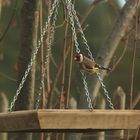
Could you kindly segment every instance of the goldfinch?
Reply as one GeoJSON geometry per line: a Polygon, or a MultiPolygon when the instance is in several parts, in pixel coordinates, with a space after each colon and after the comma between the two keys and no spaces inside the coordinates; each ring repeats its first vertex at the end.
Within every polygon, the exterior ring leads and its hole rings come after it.
{"type": "Polygon", "coordinates": [[[101,71],[99,70],[104,70],[111,71],[111,69],[110,68],[106,68],[102,66],[101,66],[94,61],[93,61],[87,57],[80,53],[76,55],[74,59],[74,60],[78,62],[80,66],[80,68],[86,72],[91,73],[95,73],[101,71]]]}

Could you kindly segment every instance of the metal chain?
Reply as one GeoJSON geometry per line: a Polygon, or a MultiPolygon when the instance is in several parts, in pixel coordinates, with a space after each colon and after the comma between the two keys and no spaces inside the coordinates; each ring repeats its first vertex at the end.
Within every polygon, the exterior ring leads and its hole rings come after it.
{"type": "MultiPolygon", "coordinates": [[[[72,10],[72,14],[73,14],[76,21],[78,27],[81,34],[82,40],[83,38],[83,40],[84,45],[85,43],[86,49],[88,52],[89,57],[94,61],[96,60],[94,58],[91,51],[90,50],[90,46],[89,46],[84,34],[83,30],[80,23],[79,18],[77,16],[74,6],[71,1],[72,0],[67,0],[69,1],[69,5],[70,5],[72,10]]],[[[104,92],[104,94],[107,98],[107,100],[111,109],[114,109],[113,104],[110,97],[109,98],[109,93],[106,88],[105,83],[104,85],[103,80],[101,76],[100,77],[100,73],[96,73],[101,84],[102,88],[104,92]]]]}
{"type": "MultiPolygon", "coordinates": [[[[48,62],[49,55],[47,55],[46,55],[44,68],[43,71],[42,80],[40,82],[39,90],[38,91],[38,95],[36,101],[35,109],[38,109],[39,107],[41,97],[42,93],[43,86],[44,82],[45,73],[48,62]]],[[[50,50],[50,48],[47,49],[48,54],[49,54],[50,50]]]]}
{"type": "Polygon", "coordinates": [[[82,78],[84,86],[85,94],[87,97],[88,108],[89,108],[91,112],[93,109],[92,101],[90,95],[88,88],[87,82],[86,81],[86,77],[83,71],[80,71],[82,75],[82,78]]]}
{"type": "Polygon", "coordinates": [[[79,44],[77,40],[76,29],[75,30],[74,20],[71,9],[71,3],[70,5],[71,1],[72,0],[66,0],[66,4],[67,8],[70,21],[72,33],[73,33],[74,40],[76,51],[76,53],[80,53],[79,44]]]}
{"type": "Polygon", "coordinates": [[[36,102],[36,106],[35,104],[36,107],[34,108],[38,109],[39,107],[41,97],[43,85],[44,83],[45,72],[47,67],[49,55],[51,51],[52,39],[53,41],[55,26],[56,28],[56,23],[58,12],[59,3],[57,3],[57,7],[56,5],[55,10],[53,14],[53,22],[51,28],[50,43],[48,48],[47,49],[47,54],[45,58],[44,67],[43,71],[42,80],[41,80],[38,92],[38,96],[36,102]]]}
{"type": "Polygon", "coordinates": [[[109,93],[106,89],[106,87],[104,83],[103,84],[103,80],[99,72],[96,73],[100,82],[104,92],[104,96],[105,95],[107,100],[109,104],[109,107],[112,109],[114,109],[114,106],[112,102],[110,96],[109,98],[109,93]]]}
{"type": "MultiPolygon", "coordinates": [[[[73,33],[76,50],[76,53],[80,53],[79,44],[77,40],[76,30],[75,27],[74,22],[74,18],[72,13],[71,0],[66,0],[66,4],[69,16],[71,27],[71,29],[73,33]]],[[[87,97],[88,107],[90,111],[93,110],[92,102],[90,96],[87,84],[86,79],[86,77],[83,71],[82,73],[81,71],[84,86],[85,93],[87,97]]]]}
{"type": "Polygon", "coordinates": [[[78,18],[73,4],[71,3],[70,3],[72,11],[72,15],[73,14],[76,21],[78,27],[81,34],[82,40],[83,38],[83,43],[85,44],[86,48],[86,49],[88,52],[89,57],[94,61],[94,58],[91,51],[90,50],[90,46],[89,46],[84,34],[83,30],[80,23],[79,18],[78,18]]]}
{"type": "Polygon", "coordinates": [[[53,14],[54,10],[57,5],[59,0],[55,0],[53,4],[52,3],[52,8],[50,12],[50,16],[49,16],[44,28],[43,29],[43,34],[42,32],[41,37],[39,41],[38,40],[38,45],[36,45],[35,49],[31,57],[31,59],[26,70],[24,75],[22,79],[20,84],[19,85],[17,90],[15,96],[14,96],[9,108],[9,111],[12,112],[12,110],[18,97],[21,92],[21,88],[22,89],[25,82],[29,73],[34,62],[36,58],[37,54],[42,42],[43,42],[43,38],[45,35],[48,27],[48,23],[49,23],[53,14]]]}

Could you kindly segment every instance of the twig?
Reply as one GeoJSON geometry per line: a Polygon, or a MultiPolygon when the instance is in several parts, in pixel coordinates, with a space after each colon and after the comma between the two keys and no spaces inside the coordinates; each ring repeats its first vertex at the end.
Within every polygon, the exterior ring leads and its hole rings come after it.
{"type": "MultiPolygon", "coordinates": [[[[135,28],[136,24],[135,24],[133,25],[132,25],[129,27],[128,28],[126,31],[126,35],[124,36],[128,36],[131,32],[135,30],[136,26],[135,28]]],[[[139,16],[137,23],[138,26],[140,23],[140,18],[139,16]]],[[[139,35],[138,38],[139,40],[139,35]]],[[[136,34],[135,33],[135,35],[136,35],[136,34]]],[[[137,35],[138,35],[138,34],[137,33],[137,35]]]]}
{"type": "Polygon", "coordinates": [[[120,10],[118,6],[116,5],[114,1],[110,0],[108,0],[109,5],[113,7],[117,15],[121,14],[120,13],[120,10]]]}
{"type": "MultiPolygon", "coordinates": [[[[40,77],[41,81],[45,80],[43,79],[44,77],[43,78],[44,66],[44,52],[43,47],[44,49],[43,43],[41,43],[40,50],[40,75],[41,79],[40,77]]],[[[39,0],[39,16],[40,30],[40,35],[41,35],[43,31],[43,26],[42,28],[43,23],[42,14],[42,0],[39,0]]],[[[45,100],[45,89],[44,84],[43,82],[42,89],[42,97],[41,104],[41,108],[45,108],[46,103],[45,100]]]]}
{"type": "Polygon", "coordinates": [[[128,36],[127,39],[126,38],[124,48],[121,55],[113,67],[111,71],[112,73],[114,71],[120,62],[123,58],[127,49],[128,45],[128,36]]]}
{"type": "MultiPolygon", "coordinates": [[[[48,100],[49,96],[48,98],[51,89],[50,82],[50,51],[47,51],[52,48],[51,47],[51,42],[52,44],[51,40],[52,42],[51,36],[52,38],[51,27],[51,23],[49,20],[48,24],[47,37],[46,42],[46,46],[47,50],[46,55],[48,56],[48,60],[47,58],[48,63],[46,67],[46,74],[47,88],[47,94],[48,92],[46,99],[45,103],[46,102],[47,104],[48,100]]],[[[48,8],[47,13],[48,11],[48,18],[50,16],[51,6],[51,0],[48,0],[48,8]]],[[[47,136],[47,138],[45,138],[45,132],[44,135],[44,140],[46,139],[51,140],[52,134],[53,133],[48,133],[47,136]]],[[[50,109],[50,106],[49,107],[50,109]]]]}
{"type": "Polygon", "coordinates": [[[139,1],[137,0],[136,11],[136,26],[135,30],[136,30],[135,34],[134,47],[133,53],[132,64],[131,77],[130,93],[130,109],[132,109],[133,96],[133,92],[134,80],[135,64],[136,55],[137,43],[137,37],[138,23],[137,25],[138,21],[138,5],[139,1]]]}
{"type": "MultiPolygon", "coordinates": [[[[66,55],[65,57],[66,53],[66,49],[67,41],[67,36],[69,23],[67,22],[65,22],[64,38],[64,43],[63,47],[64,45],[63,50],[63,60],[62,64],[63,62],[62,71],[62,79],[61,84],[60,99],[60,108],[65,108],[65,102],[64,104],[65,100],[64,102],[65,99],[64,94],[64,90],[65,76],[65,59],[66,55]]],[[[67,15],[66,11],[64,11],[65,13],[65,15],[67,15]]]]}
{"type": "Polygon", "coordinates": [[[55,29],[56,29],[60,28],[64,26],[66,21],[64,20],[62,24],[56,26],[55,29]]]}
{"type": "MultiPolygon", "coordinates": [[[[43,77],[44,69],[44,51],[43,47],[44,49],[43,43],[41,43],[40,50],[40,77],[41,81],[44,81],[44,75],[43,77]]],[[[40,32],[40,38],[43,32],[43,25],[42,27],[43,23],[43,20],[42,15],[43,17],[42,12],[42,0],[39,0],[39,6],[38,4],[39,10],[39,18],[40,32]]],[[[45,98],[46,100],[45,95],[45,86],[43,82],[42,85],[43,83],[42,88],[42,94],[40,95],[42,95],[40,104],[41,106],[41,108],[45,108],[46,103],[45,98]]],[[[45,138],[45,133],[42,132],[40,135],[40,140],[44,140],[45,138]]]]}
{"type": "Polygon", "coordinates": [[[138,94],[134,99],[132,105],[133,110],[134,109],[136,105],[140,102],[140,93],[138,93],[138,94]]]}
{"type": "MultiPolygon", "coordinates": [[[[51,20],[48,24],[47,36],[46,43],[46,47],[47,51],[46,54],[48,57],[47,62],[48,60],[48,63],[46,69],[46,77],[47,87],[47,91],[48,95],[46,96],[48,96],[46,100],[47,100],[48,103],[49,101],[48,102],[49,96],[52,96],[50,93],[51,88],[50,83],[50,53],[52,52],[47,50],[50,49],[51,45],[52,38],[50,37],[52,37],[51,28],[51,20]]],[[[51,6],[51,0],[48,0],[48,8],[47,13],[48,11],[48,18],[50,16],[51,6]]],[[[50,140],[51,140],[52,134],[53,133],[48,133],[47,135],[47,139],[50,140]]],[[[51,108],[49,105],[48,108],[51,108]]],[[[45,136],[44,135],[44,140],[45,140],[45,136]]]]}
{"type": "Polygon", "coordinates": [[[140,133],[140,125],[137,129],[136,134],[134,140],[138,140],[140,133]]]}
{"type": "MultiPolygon", "coordinates": [[[[111,32],[107,38],[104,44],[100,49],[97,56],[96,61],[99,64],[107,67],[109,64],[117,48],[119,43],[124,36],[125,36],[126,30],[130,24],[132,22],[130,22],[135,14],[136,11],[135,10],[137,3],[136,5],[136,0],[130,1],[132,0],[129,0],[125,5],[122,10],[119,17],[118,18],[115,23],[111,32]]],[[[101,85],[100,85],[99,81],[97,77],[95,77],[93,83],[92,82],[93,88],[94,97],[95,95],[96,97],[98,93],[101,85]]],[[[104,78],[105,74],[106,73],[101,73],[102,78],[104,78]]]]}
{"type": "Polygon", "coordinates": [[[68,84],[67,93],[66,104],[66,108],[69,108],[69,103],[70,95],[71,81],[72,74],[73,60],[73,54],[74,44],[74,40],[72,35],[71,38],[71,48],[70,53],[71,51],[70,56],[70,62],[69,71],[68,84]]]}
{"type": "Polygon", "coordinates": [[[94,10],[97,4],[104,1],[105,0],[94,0],[92,4],[87,8],[87,11],[86,11],[84,16],[83,17],[81,21],[81,25],[83,25],[83,24],[92,11],[94,10]]]}
{"type": "MultiPolygon", "coordinates": [[[[33,34],[32,41],[33,43],[32,42],[33,46],[33,52],[35,50],[37,42],[38,27],[39,17],[38,9],[37,8],[34,12],[34,17],[33,30],[33,34]]],[[[36,59],[33,63],[31,70],[32,81],[31,85],[31,89],[30,93],[31,91],[31,96],[29,97],[33,96],[31,97],[34,98],[35,91],[35,87],[36,75],[36,59]]]]}
{"type": "Polygon", "coordinates": [[[11,17],[7,26],[5,30],[1,36],[0,38],[0,42],[3,40],[7,33],[13,21],[13,20],[15,17],[17,10],[17,1],[19,0],[16,0],[15,3],[15,4],[11,17]]]}
{"type": "MultiPolygon", "coordinates": [[[[48,57],[48,62],[46,70],[47,86],[47,91],[49,94],[50,90],[50,57],[48,57]]],[[[48,26],[47,35],[46,44],[47,50],[48,50],[49,47],[50,49],[50,43],[51,29],[51,25],[49,21],[48,26]]],[[[48,0],[48,17],[50,14],[51,4],[51,0],[48,0]]],[[[46,55],[50,56],[50,51],[47,51],[47,53],[46,55]]]]}
{"type": "MultiPolygon", "coordinates": [[[[82,26],[83,25],[85,21],[90,14],[95,8],[97,5],[98,4],[101,2],[105,1],[103,0],[94,0],[92,4],[88,7],[86,12],[85,13],[85,14],[81,20],[80,22],[82,26]]],[[[65,7],[63,0],[62,1],[63,7],[65,7]]],[[[75,3],[74,1],[73,3],[75,3]]],[[[77,29],[77,31],[78,31],[78,30],[77,29]]]]}
{"type": "Polygon", "coordinates": [[[53,56],[52,55],[51,53],[50,57],[51,61],[57,69],[58,66],[53,56]]]}
{"type": "Polygon", "coordinates": [[[1,72],[0,71],[0,75],[5,78],[12,81],[17,82],[17,80],[9,76],[8,75],[1,72]]]}
{"type": "MultiPolygon", "coordinates": [[[[56,73],[55,78],[52,84],[51,89],[49,94],[52,96],[49,96],[48,102],[48,106],[51,108],[53,108],[53,104],[52,103],[54,94],[53,96],[53,94],[57,83],[60,75],[61,73],[62,68],[63,64],[63,60],[62,60],[59,65],[59,67],[56,73]]],[[[68,48],[66,52],[66,54],[65,61],[67,57],[70,50],[70,48],[68,48]]]]}
{"type": "MultiPolygon", "coordinates": [[[[138,8],[139,0],[136,0],[136,16],[135,29],[136,33],[135,31],[134,46],[133,55],[132,62],[131,77],[130,92],[130,109],[132,109],[133,98],[133,94],[134,80],[135,65],[136,54],[137,44],[137,38],[138,24],[138,8]]],[[[128,130],[127,136],[127,140],[129,140],[130,131],[128,130]]]]}
{"type": "MultiPolygon", "coordinates": [[[[113,72],[120,62],[124,56],[127,49],[128,43],[128,37],[131,33],[132,32],[133,32],[136,26],[133,26],[127,30],[126,33],[125,38],[124,36],[122,40],[125,40],[125,46],[121,55],[113,67],[111,72],[113,72]]],[[[138,34],[135,34],[137,38],[137,40],[140,40],[140,38],[138,34]]],[[[139,21],[139,19],[138,17],[137,26],[140,22],[139,21]]]]}

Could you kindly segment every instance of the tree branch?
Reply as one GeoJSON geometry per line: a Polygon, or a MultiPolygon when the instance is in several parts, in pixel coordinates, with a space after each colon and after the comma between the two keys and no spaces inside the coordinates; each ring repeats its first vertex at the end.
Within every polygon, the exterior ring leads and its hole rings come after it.
{"type": "MultiPolygon", "coordinates": [[[[129,26],[134,15],[136,11],[137,1],[138,0],[128,0],[126,4],[122,10],[120,14],[120,15],[116,21],[112,30],[112,31],[108,37],[106,41],[99,51],[98,56],[97,54],[96,62],[102,65],[107,67],[109,64],[117,48],[120,41],[125,35],[126,30],[128,26],[129,26]]],[[[100,86],[100,84],[98,78],[96,77],[93,82],[92,84],[93,90],[93,96],[96,97],[98,92],[99,92],[100,86]]],[[[102,78],[104,78],[105,74],[106,73],[101,73],[102,78]]]]}
{"type": "MultiPolygon", "coordinates": [[[[12,23],[14,18],[15,18],[17,10],[17,0],[16,0],[14,8],[11,16],[7,26],[5,30],[1,36],[0,37],[0,42],[3,40],[7,33],[12,23]]],[[[0,13],[1,15],[1,10],[0,13]]]]}

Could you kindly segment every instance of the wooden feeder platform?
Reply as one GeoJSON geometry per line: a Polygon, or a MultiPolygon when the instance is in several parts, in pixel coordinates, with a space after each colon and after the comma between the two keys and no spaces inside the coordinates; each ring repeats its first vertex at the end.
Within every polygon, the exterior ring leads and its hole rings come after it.
{"type": "Polygon", "coordinates": [[[56,132],[60,131],[67,132],[79,132],[77,131],[87,132],[97,130],[121,129],[137,129],[140,125],[140,110],[94,110],[91,112],[88,110],[74,110],[46,109],[39,109],[41,110],[36,110],[18,111],[6,113],[0,113],[0,132],[26,132],[24,131],[31,132],[39,132],[43,131],[48,132],[56,132]]]}

